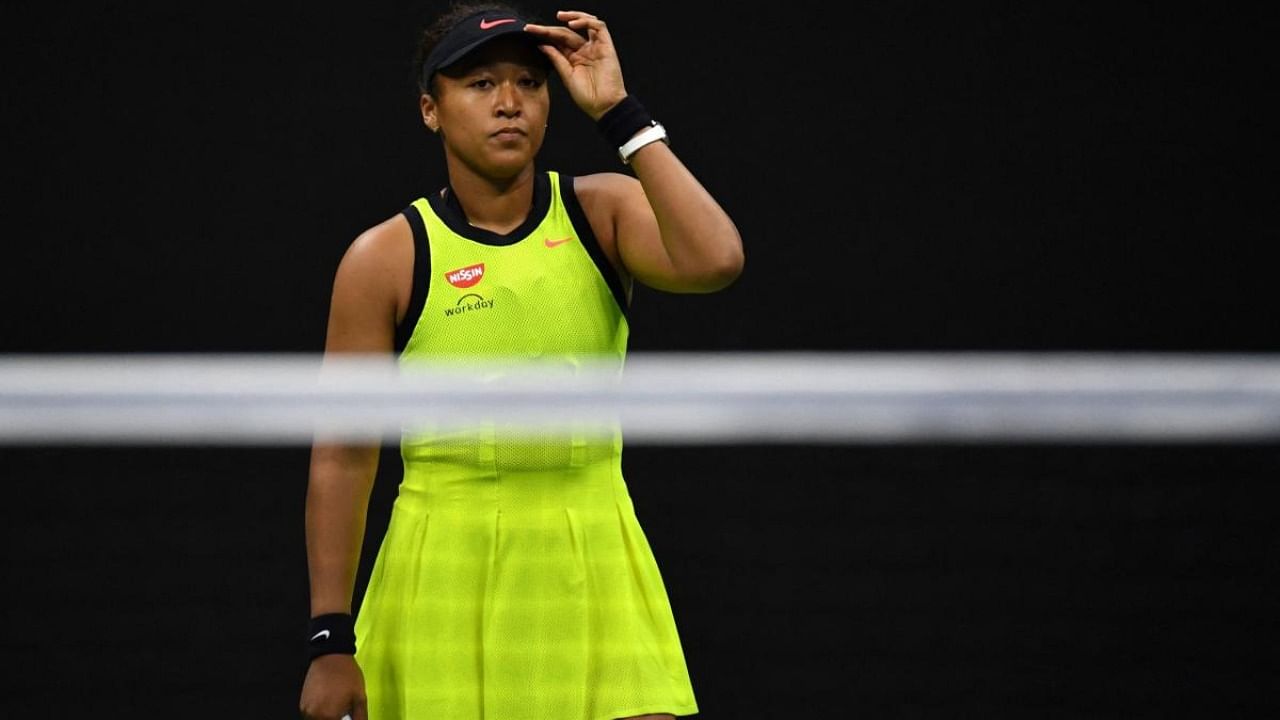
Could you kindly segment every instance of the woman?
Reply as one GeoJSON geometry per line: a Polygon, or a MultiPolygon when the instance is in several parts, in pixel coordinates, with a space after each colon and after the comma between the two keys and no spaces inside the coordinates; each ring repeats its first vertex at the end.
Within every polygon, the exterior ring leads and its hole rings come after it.
{"type": "MultiPolygon", "coordinates": [[[[514,438],[492,424],[459,434],[418,429],[401,440],[404,475],[359,613],[353,621],[351,600],[379,447],[316,442],[305,509],[311,591],[310,662],[299,705],[305,718],[593,720],[682,717],[698,712],[667,595],[622,478],[620,432],[601,439],[574,431],[562,437],[514,438]]],[[[558,11],[559,25],[530,24],[509,5],[456,6],[425,31],[419,53],[422,122],[442,141],[449,184],[355,238],[335,272],[325,353],[394,353],[402,363],[446,356],[539,358],[576,366],[606,357],[621,366],[629,336],[626,315],[634,282],[674,293],[710,293],[729,286],[741,272],[744,254],[736,225],[671,150],[663,129],[625,89],[617,55],[604,21],[581,11],[558,11]],[[552,72],[632,171],[569,177],[534,166],[547,126],[552,72]]]]}

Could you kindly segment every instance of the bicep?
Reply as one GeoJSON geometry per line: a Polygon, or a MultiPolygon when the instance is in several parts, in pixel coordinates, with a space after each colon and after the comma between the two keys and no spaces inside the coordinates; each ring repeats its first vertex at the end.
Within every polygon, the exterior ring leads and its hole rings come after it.
{"type": "Polygon", "coordinates": [[[658,290],[678,292],[683,289],[677,270],[662,240],[659,224],[642,186],[636,178],[622,177],[613,182],[613,197],[614,235],[619,259],[629,274],[642,284],[658,290]]]}

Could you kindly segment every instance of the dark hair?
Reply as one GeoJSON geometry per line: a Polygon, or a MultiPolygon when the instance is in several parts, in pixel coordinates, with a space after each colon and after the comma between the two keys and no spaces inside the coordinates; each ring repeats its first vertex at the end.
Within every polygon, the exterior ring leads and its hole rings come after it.
{"type": "Polygon", "coordinates": [[[533,16],[510,3],[494,2],[473,2],[465,0],[454,0],[445,12],[437,16],[423,28],[419,36],[419,43],[413,59],[413,83],[418,93],[433,94],[432,88],[423,85],[422,78],[423,66],[428,56],[442,38],[446,34],[460,21],[478,12],[490,12],[521,17],[532,22],[540,22],[538,18],[533,16]]]}

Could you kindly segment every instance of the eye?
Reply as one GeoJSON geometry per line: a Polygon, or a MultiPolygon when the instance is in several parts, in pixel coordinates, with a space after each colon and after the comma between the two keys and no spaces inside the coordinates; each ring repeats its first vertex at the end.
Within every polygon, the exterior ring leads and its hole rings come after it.
{"type": "Polygon", "coordinates": [[[487,78],[480,78],[473,80],[470,84],[471,87],[482,88],[480,89],[486,88],[492,85],[492,81],[487,78]]]}

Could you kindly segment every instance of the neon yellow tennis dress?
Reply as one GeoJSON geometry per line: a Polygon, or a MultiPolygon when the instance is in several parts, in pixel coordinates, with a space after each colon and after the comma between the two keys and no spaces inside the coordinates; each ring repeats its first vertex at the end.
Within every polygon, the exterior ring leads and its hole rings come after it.
{"type": "MultiPolygon", "coordinates": [[[[621,432],[603,438],[570,433],[533,442],[507,439],[498,425],[472,431],[433,432],[428,426],[406,431],[401,442],[404,474],[355,624],[358,662],[365,675],[370,720],[603,720],[651,713],[694,714],[698,712],[671,608],[657,564],[638,521],[621,472],[621,432]]],[[[615,272],[601,253],[567,177],[564,188],[557,173],[538,174],[533,209],[525,224],[505,236],[470,226],[451,192],[417,200],[405,211],[415,235],[414,297],[400,335],[401,362],[461,355],[519,357],[573,364],[609,358],[623,364],[628,336],[625,297],[615,272]]]]}

